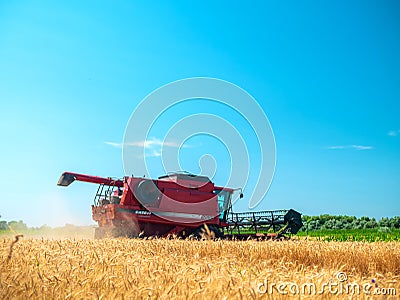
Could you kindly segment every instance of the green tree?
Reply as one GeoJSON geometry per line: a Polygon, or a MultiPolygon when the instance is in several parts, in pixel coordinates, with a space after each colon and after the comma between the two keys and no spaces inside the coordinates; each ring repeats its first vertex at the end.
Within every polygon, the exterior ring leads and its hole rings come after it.
{"type": "Polygon", "coordinates": [[[373,218],[371,219],[365,223],[364,228],[375,228],[379,225],[378,224],[375,219],[376,218],[373,218]]]}
{"type": "Polygon", "coordinates": [[[396,229],[400,228],[400,216],[396,216],[390,219],[390,225],[392,228],[396,228],[396,229]]]}
{"type": "Polygon", "coordinates": [[[27,225],[21,220],[19,221],[12,221],[8,222],[8,224],[9,228],[16,231],[27,230],[27,225]]]}
{"type": "Polygon", "coordinates": [[[389,227],[391,226],[389,218],[385,217],[384,217],[380,219],[378,223],[379,227],[389,227]]]}
{"type": "Polygon", "coordinates": [[[8,227],[7,221],[0,221],[0,230],[9,230],[9,225],[8,227]]]}

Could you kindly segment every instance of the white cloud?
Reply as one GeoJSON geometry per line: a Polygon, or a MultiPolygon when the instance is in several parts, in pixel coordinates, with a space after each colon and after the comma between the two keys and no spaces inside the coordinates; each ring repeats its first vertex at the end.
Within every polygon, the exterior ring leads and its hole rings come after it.
{"type": "Polygon", "coordinates": [[[122,148],[122,144],[120,143],[110,142],[106,141],[107,142],[103,142],[106,144],[117,148],[122,148]]]}
{"type": "MultiPolygon", "coordinates": [[[[182,145],[178,143],[170,141],[167,141],[163,142],[162,140],[155,138],[150,138],[144,141],[139,141],[129,142],[125,143],[125,146],[139,147],[143,147],[146,149],[152,149],[160,147],[170,147],[177,148],[181,147],[183,148],[187,148],[190,146],[188,145],[182,145]]],[[[123,144],[124,143],[120,143],[110,142],[106,141],[105,144],[118,148],[122,148],[123,144]]]]}
{"type": "Polygon", "coordinates": [[[355,145],[338,145],[336,146],[329,146],[326,148],[335,150],[340,149],[347,149],[364,150],[370,150],[375,148],[373,146],[355,145]]]}
{"type": "MultiPolygon", "coordinates": [[[[143,141],[132,142],[128,142],[126,145],[128,146],[143,147],[147,149],[157,147],[163,146],[168,147],[179,148],[180,146],[180,144],[173,142],[164,142],[159,139],[155,138],[150,138],[150,139],[143,141]]],[[[186,147],[184,144],[182,147],[186,147]]]]}
{"type": "Polygon", "coordinates": [[[369,146],[357,145],[351,145],[351,147],[357,150],[370,150],[374,148],[373,146],[369,146]]]}
{"type": "Polygon", "coordinates": [[[151,153],[146,153],[146,157],[160,157],[161,155],[161,151],[157,150],[152,150],[151,153]]]}
{"type": "Polygon", "coordinates": [[[400,134],[400,129],[398,130],[392,130],[388,132],[388,135],[391,136],[396,136],[400,134]]]}

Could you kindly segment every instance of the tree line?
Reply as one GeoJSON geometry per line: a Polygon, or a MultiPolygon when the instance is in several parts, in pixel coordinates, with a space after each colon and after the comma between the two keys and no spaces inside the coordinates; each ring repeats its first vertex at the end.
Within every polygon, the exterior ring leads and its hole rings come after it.
{"type": "MultiPolygon", "coordinates": [[[[385,230],[396,229],[400,229],[400,216],[390,217],[392,218],[383,217],[378,221],[374,218],[370,218],[365,216],[358,218],[354,216],[334,216],[326,214],[318,216],[302,216],[303,226],[300,231],[330,230],[339,230],[346,229],[344,230],[359,229],[380,229],[385,230]]],[[[22,231],[30,229],[42,230],[51,228],[46,225],[44,225],[38,228],[29,228],[22,220],[18,221],[9,221],[9,222],[2,220],[0,223],[0,230],[9,230],[22,231]]]]}
{"type": "Polygon", "coordinates": [[[378,222],[375,218],[370,218],[365,216],[358,218],[354,216],[334,216],[325,214],[318,216],[302,216],[303,226],[301,230],[304,231],[325,230],[358,229],[383,229],[381,230],[400,229],[400,216],[390,217],[392,218],[385,217],[381,218],[378,222]]]}
{"type": "Polygon", "coordinates": [[[2,220],[4,221],[0,221],[0,230],[10,230],[12,227],[12,229],[17,231],[26,230],[29,228],[27,226],[22,220],[18,221],[9,221],[9,222],[2,220]]]}

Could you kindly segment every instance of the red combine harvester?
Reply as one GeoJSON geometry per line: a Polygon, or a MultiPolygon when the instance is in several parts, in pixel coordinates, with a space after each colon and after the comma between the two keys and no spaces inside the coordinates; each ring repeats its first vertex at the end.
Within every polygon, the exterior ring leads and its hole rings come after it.
{"type": "MultiPolygon", "coordinates": [[[[99,184],[92,208],[92,218],[99,224],[95,231],[95,238],[112,237],[147,237],[154,236],[158,237],[177,236],[183,238],[188,237],[201,238],[205,234],[218,238],[225,238],[246,239],[251,237],[264,238],[281,238],[286,233],[296,234],[302,226],[301,214],[292,209],[288,210],[250,212],[236,213],[232,212],[232,205],[231,201],[233,193],[240,190],[216,186],[208,177],[182,173],[176,173],[160,177],[156,180],[137,177],[125,177],[121,179],[115,179],[65,172],[61,176],[58,182],[58,186],[68,186],[75,180],[99,184]]],[[[241,192],[240,198],[244,197],[241,192]]]]}

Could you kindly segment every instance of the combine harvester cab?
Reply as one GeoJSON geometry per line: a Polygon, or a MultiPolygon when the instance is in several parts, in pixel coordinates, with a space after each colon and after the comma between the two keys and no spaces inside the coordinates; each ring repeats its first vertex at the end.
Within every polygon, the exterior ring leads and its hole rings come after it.
{"type": "MultiPolygon", "coordinates": [[[[74,180],[99,184],[92,207],[92,218],[99,225],[95,230],[95,238],[114,237],[158,237],[177,236],[183,238],[189,237],[200,238],[206,236],[214,238],[246,239],[251,238],[265,239],[270,238],[281,238],[287,233],[296,234],[302,225],[301,214],[291,209],[287,210],[232,213],[232,194],[241,189],[234,189],[216,186],[208,177],[182,173],[176,173],[163,176],[156,180],[137,177],[125,177],[121,179],[106,178],[75,173],[65,172],[61,176],[58,182],[58,186],[69,186],[74,180]]],[[[244,195],[240,194],[240,199],[244,195]]]]}

